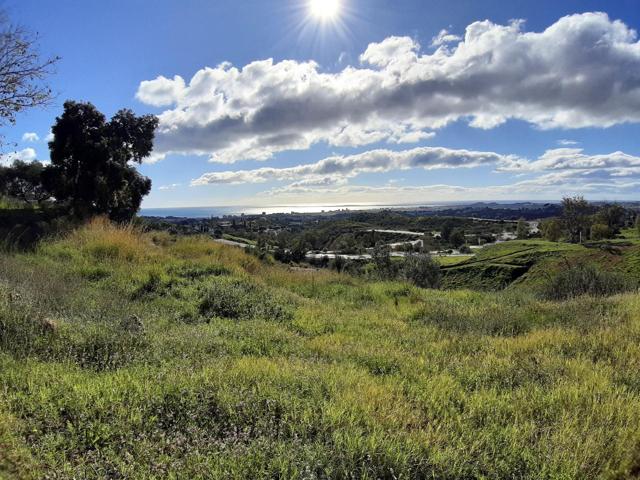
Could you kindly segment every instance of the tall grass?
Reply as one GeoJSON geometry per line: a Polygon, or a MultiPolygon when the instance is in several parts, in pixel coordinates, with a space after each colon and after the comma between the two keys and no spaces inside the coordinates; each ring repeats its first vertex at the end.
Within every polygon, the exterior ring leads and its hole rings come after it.
{"type": "Polygon", "coordinates": [[[289,269],[263,263],[238,249],[218,245],[202,237],[172,238],[97,221],[64,238],[43,244],[36,252],[5,255],[0,265],[0,477],[17,478],[446,478],[632,478],[640,469],[640,298],[630,293],[609,297],[585,296],[550,302],[525,291],[491,293],[425,290],[403,282],[370,282],[334,272],[289,269]],[[134,314],[143,327],[128,328],[134,314]]]}

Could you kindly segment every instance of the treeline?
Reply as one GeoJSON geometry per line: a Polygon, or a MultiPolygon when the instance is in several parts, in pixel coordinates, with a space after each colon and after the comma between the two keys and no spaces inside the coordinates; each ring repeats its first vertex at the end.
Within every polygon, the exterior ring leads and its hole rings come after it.
{"type": "Polygon", "coordinates": [[[463,248],[468,245],[476,245],[494,242],[499,235],[508,230],[515,233],[516,225],[512,222],[489,222],[463,218],[453,218],[441,217],[418,219],[398,213],[379,213],[355,214],[348,220],[323,220],[316,224],[309,222],[302,226],[286,225],[276,233],[252,231],[239,224],[228,230],[239,236],[270,245],[277,251],[278,258],[284,261],[302,261],[307,251],[326,252],[340,252],[346,254],[362,254],[373,248],[379,243],[398,243],[396,250],[413,252],[432,251],[443,251],[463,248]],[[426,232],[422,237],[397,233],[383,232],[384,228],[426,232]],[[419,245],[414,240],[420,240],[419,245]]]}
{"type": "Polygon", "coordinates": [[[560,216],[541,221],[539,227],[542,237],[550,241],[565,241],[571,243],[583,243],[589,240],[596,241],[614,238],[619,234],[623,228],[636,227],[640,233],[640,216],[635,210],[627,209],[617,203],[605,204],[597,206],[587,201],[581,196],[565,197],[562,201],[562,210],[560,216]]]}

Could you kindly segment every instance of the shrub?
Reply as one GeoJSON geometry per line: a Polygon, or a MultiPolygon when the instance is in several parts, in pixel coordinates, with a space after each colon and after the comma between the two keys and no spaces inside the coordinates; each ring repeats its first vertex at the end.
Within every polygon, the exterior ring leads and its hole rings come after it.
{"type": "Polygon", "coordinates": [[[554,218],[540,221],[539,228],[542,235],[546,240],[554,242],[558,242],[562,238],[563,232],[563,226],[561,220],[554,218]]]}
{"type": "Polygon", "coordinates": [[[471,248],[467,244],[463,245],[459,248],[459,252],[462,254],[471,254],[472,252],[471,248]]]}
{"type": "Polygon", "coordinates": [[[625,277],[620,274],[602,271],[595,266],[590,264],[580,264],[571,266],[550,279],[548,283],[543,287],[542,292],[543,298],[551,300],[560,300],[574,298],[583,295],[602,296],[606,296],[615,294],[630,290],[632,287],[631,283],[625,277]]]}
{"type": "Polygon", "coordinates": [[[529,226],[527,222],[522,218],[518,220],[517,225],[516,232],[517,238],[521,240],[523,239],[527,239],[529,235],[529,226]]]}
{"type": "Polygon", "coordinates": [[[596,241],[610,238],[613,236],[613,232],[608,225],[604,224],[594,224],[591,228],[591,239],[596,241]]]}
{"type": "Polygon", "coordinates": [[[397,271],[396,266],[393,262],[390,255],[390,249],[386,244],[379,243],[374,248],[372,252],[372,259],[378,277],[382,280],[390,280],[395,278],[397,271]]]}
{"type": "Polygon", "coordinates": [[[406,255],[402,268],[402,275],[407,280],[422,288],[439,288],[441,277],[440,266],[430,255],[424,254],[418,255],[406,255]]]}
{"type": "Polygon", "coordinates": [[[261,286],[242,280],[234,280],[220,279],[222,280],[211,284],[202,299],[199,306],[199,313],[208,318],[214,316],[233,319],[245,319],[258,318],[281,321],[292,319],[292,313],[285,299],[279,298],[272,292],[261,286]]]}

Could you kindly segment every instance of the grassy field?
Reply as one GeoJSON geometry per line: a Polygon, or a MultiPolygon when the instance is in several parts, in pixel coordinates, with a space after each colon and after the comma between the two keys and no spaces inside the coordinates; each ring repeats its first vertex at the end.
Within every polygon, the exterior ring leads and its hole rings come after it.
{"type": "MultiPolygon", "coordinates": [[[[2,255],[0,268],[0,478],[389,478],[527,478],[532,479],[637,478],[640,471],[640,298],[636,294],[548,303],[516,284],[501,292],[429,291],[398,282],[371,282],[327,271],[297,270],[263,263],[239,250],[196,237],[176,239],[161,233],[142,234],[97,221],[65,238],[43,244],[34,252],[2,255]]],[[[526,248],[536,242],[511,242],[476,257],[487,264],[509,264],[528,254],[526,248]]],[[[557,256],[557,248],[570,255],[584,247],[539,243],[536,248],[557,256]]]]}

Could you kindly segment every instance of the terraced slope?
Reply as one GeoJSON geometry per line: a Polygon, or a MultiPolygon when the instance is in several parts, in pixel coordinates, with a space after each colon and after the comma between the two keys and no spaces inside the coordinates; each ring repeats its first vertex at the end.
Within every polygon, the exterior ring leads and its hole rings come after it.
{"type": "Polygon", "coordinates": [[[443,267],[445,288],[469,288],[481,290],[498,290],[509,287],[513,288],[522,287],[533,289],[548,280],[549,276],[562,269],[581,262],[594,264],[604,269],[623,273],[635,281],[640,281],[640,243],[634,239],[620,239],[612,241],[594,242],[584,245],[578,245],[532,240],[506,242],[490,246],[478,251],[474,257],[457,264],[443,267]]]}

